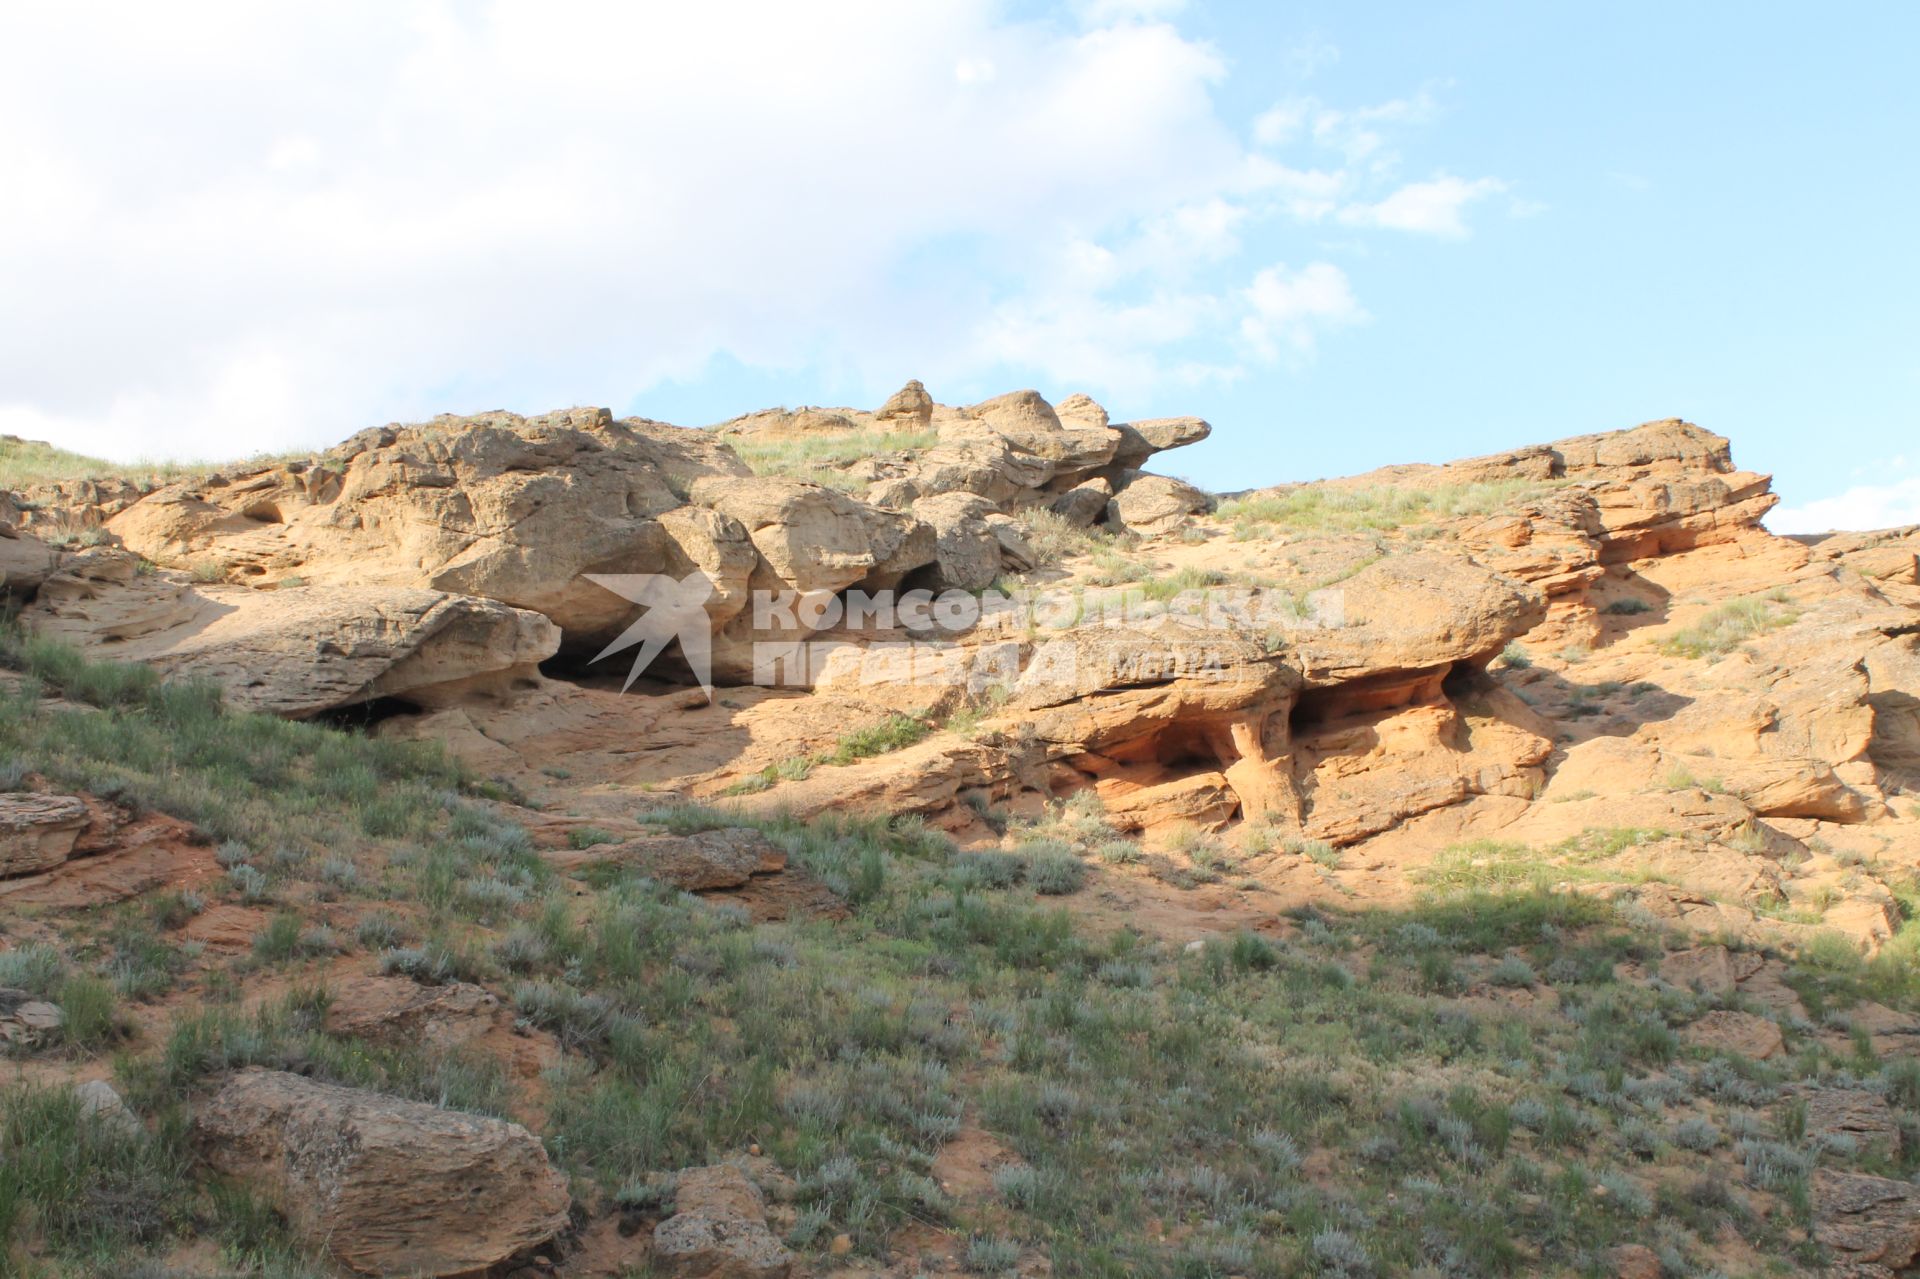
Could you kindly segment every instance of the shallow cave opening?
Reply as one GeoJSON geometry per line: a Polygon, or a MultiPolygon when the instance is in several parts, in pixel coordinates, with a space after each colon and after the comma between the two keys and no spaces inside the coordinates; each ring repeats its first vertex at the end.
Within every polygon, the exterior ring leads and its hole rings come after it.
{"type": "MultiPolygon", "coordinates": [[[[588,687],[609,687],[617,689],[626,681],[637,650],[630,648],[613,653],[598,661],[594,660],[605,646],[599,643],[579,647],[563,646],[559,652],[539,664],[540,675],[551,680],[588,687]]],[[[671,643],[650,662],[636,684],[660,684],[691,685],[695,682],[677,643],[671,643]]]]}
{"type": "Polygon", "coordinates": [[[1235,762],[1230,758],[1222,758],[1202,725],[1176,724],[1157,732],[1107,746],[1100,751],[1101,756],[1117,764],[1134,767],[1147,766],[1174,777],[1221,769],[1235,762]]]}
{"type": "Polygon", "coordinates": [[[363,702],[326,711],[313,717],[313,722],[340,730],[367,732],[386,720],[406,716],[416,716],[423,713],[423,708],[417,704],[398,697],[380,697],[363,702]]]}
{"type": "Polygon", "coordinates": [[[1313,688],[1301,690],[1288,714],[1288,729],[1290,738],[1297,738],[1323,724],[1330,718],[1334,701],[1332,689],[1313,688]]]}
{"type": "Polygon", "coordinates": [[[1467,661],[1456,661],[1443,678],[1441,686],[1442,693],[1451,701],[1457,701],[1465,696],[1490,691],[1496,681],[1481,665],[1467,661]]]}

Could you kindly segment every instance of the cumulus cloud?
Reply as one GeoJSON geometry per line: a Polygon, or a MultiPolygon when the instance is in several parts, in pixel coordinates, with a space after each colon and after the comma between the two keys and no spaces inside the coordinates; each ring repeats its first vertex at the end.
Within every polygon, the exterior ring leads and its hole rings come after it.
{"type": "Polygon", "coordinates": [[[1015,20],[995,0],[856,0],[824,10],[765,0],[722,6],[488,4],[262,6],[237,1],[191,5],[11,6],[0,15],[0,156],[12,193],[0,216],[0,429],[106,455],[209,455],[327,443],[367,424],[446,411],[630,403],[650,386],[700,376],[720,357],[760,370],[834,370],[839,381],[887,387],[909,373],[952,385],[1010,367],[1094,389],[1240,375],[1235,362],[1310,351],[1312,333],[1361,314],[1342,274],[1252,272],[1277,224],[1319,221],[1374,194],[1385,131],[1421,118],[1421,100],[1307,111],[1302,138],[1327,160],[1294,168],[1221,116],[1214,95],[1228,68],[1217,50],[1172,25],[1180,5],[1154,0],[1091,0],[1072,23],[1015,20]]]}
{"type": "Polygon", "coordinates": [[[1241,337],[1264,358],[1272,359],[1285,348],[1300,354],[1312,353],[1319,331],[1363,322],[1368,316],[1355,298],[1346,274],[1331,263],[1317,262],[1292,272],[1282,263],[1258,272],[1245,295],[1251,311],[1241,321],[1241,337]]]}
{"type": "Polygon", "coordinates": [[[1469,180],[1443,175],[1432,180],[1406,184],[1376,203],[1352,205],[1340,211],[1340,221],[1351,225],[1370,226],[1457,239],[1470,234],[1463,215],[1467,206],[1485,197],[1506,191],[1508,184],[1493,178],[1469,180]]]}
{"type": "Polygon", "coordinates": [[[1834,497],[1815,500],[1796,506],[1778,508],[1767,517],[1766,522],[1771,531],[1782,534],[1815,533],[1839,530],[1872,530],[1916,524],[1920,524],[1920,476],[1910,476],[1888,484],[1855,486],[1834,497]]]}

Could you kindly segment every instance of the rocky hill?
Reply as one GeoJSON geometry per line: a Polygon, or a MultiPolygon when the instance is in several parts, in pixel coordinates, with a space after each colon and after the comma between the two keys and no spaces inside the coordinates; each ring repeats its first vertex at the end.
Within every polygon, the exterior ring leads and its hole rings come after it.
{"type": "Polygon", "coordinates": [[[1894,1274],[1920,1254],[1920,924],[1920,529],[1787,540],[1766,532],[1770,479],[1736,469],[1727,440],[1677,420],[1457,462],[1216,496],[1142,468],[1210,430],[1197,418],[1114,423],[1097,403],[1018,392],[956,409],[911,383],[878,410],[783,408],[696,430],[590,409],[454,418],[368,430],[325,453],[177,477],[53,479],[0,495],[0,589],[12,596],[0,740],[0,1034],[11,1046],[0,1145],[0,1235],[15,1266],[96,1267],[137,1255],[162,1272],[721,1274],[1771,1273],[1828,1262],[1894,1274]]]}

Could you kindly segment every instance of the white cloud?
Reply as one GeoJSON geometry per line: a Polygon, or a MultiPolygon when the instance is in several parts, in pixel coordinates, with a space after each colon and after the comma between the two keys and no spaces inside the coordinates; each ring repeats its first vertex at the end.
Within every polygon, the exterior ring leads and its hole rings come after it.
{"type": "Polygon", "coordinates": [[[1187,0],[1077,0],[1073,7],[1083,22],[1089,25],[1104,25],[1119,21],[1136,20],[1163,20],[1175,16],[1187,7],[1187,0]]]}
{"type": "Polygon", "coordinates": [[[1356,299],[1345,273],[1331,263],[1317,262],[1292,272],[1282,263],[1260,271],[1244,294],[1250,312],[1241,320],[1240,335],[1261,358],[1271,361],[1288,348],[1298,356],[1312,353],[1319,330],[1361,323],[1369,318],[1356,299]]]}
{"type": "Polygon", "coordinates": [[[824,14],[773,0],[734,6],[555,6],[506,0],[489,6],[198,7],[179,21],[135,3],[107,18],[58,6],[11,6],[0,19],[0,161],[18,198],[0,202],[0,413],[10,430],[114,455],[205,453],[328,442],[368,423],[441,411],[593,401],[621,405],[661,378],[693,375],[720,351],[756,367],[865,363],[893,380],[969,348],[1024,291],[1017,266],[1074,226],[1095,238],[1197,208],[1191,232],[1202,247],[1230,239],[1232,216],[1207,212],[1238,179],[1243,151],[1209,96],[1225,69],[1214,52],[1163,24],[1138,22],[1166,6],[1101,6],[1083,31],[1006,20],[994,0],[848,3],[824,14]],[[963,244],[992,270],[915,282],[910,266],[928,245],[963,244]]]}
{"type": "Polygon", "coordinates": [[[1256,118],[1253,127],[1254,140],[1261,145],[1275,148],[1291,144],[1304,136],[1312,110],[1310,102],[1299,100],[1278,103],[1256,118]]]}
{"type": "Polygon", "coordinates": [[[628,403],[663,380],[697,377],[719,356],[756,369],[831,370],[842,380],[887,387],[909,374],[948,386],[1008,365],[1093,389],[1237,376],[1235,342],[1264,360],[1310,352],[1313,333],[1363,314],[1337,267],[1324,263],[1243,283],[1284,224],[1320,222],[1379,194],[1384,131],[1425,118],[1425,95],[1352,110],[1310,103],[1297,127],[1325,162],[1294,167],[1249,148],[1247,122],[1222,120],[1213,96],[1227,69],[1218,51],[1171,26],[1168,0],[1096,0],[1078,6],[1079,27],[1013,20],[999,0],[853,0],[825,11],[773,0],[718,6],[488,4],[265,6],[228,0],[177,11],[130,2],[115,7],[9,6],[0,11],[0,167],[15,195],[0,212],[0,429],[106,455],[215,455],[328,443],[370,423],[447,411],[628,403]]]}
{"type": "Polygon", "coordinates": [[[1866,485],[1853,487],[1834,497],[1811,501],[1799,506],[1778,508],[1767,517],[1766,525],[1777,534],[1814,533],[1838,530],[1874,530],[1920,523],[1920,476],[1912,476],[1884,485],[1866,485]]]}
{"type": "Polygon", "coordinates": [[[1377,203],[1353,205],[1341,210],[1340,221],[1353,225],[1377,227],[1449,238],[1464,238],[1470,233],[1462,215],[1465,208],[1477,200],[1507,190],[1506,183],[1488,177],[1471,181],[1443,175],[1429,181],[1411,183],[1401,187],[1377,203]]]}

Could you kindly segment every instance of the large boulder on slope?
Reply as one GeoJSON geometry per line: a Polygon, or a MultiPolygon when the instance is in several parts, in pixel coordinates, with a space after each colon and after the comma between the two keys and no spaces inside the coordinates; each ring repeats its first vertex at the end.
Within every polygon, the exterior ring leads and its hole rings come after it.
{"type": "Polygon", "coordinates": [[[536,676],[538,663],[556,652],[560,633],[544,616],[486,600],[428,590],[383,586],[343,586],[266,591],[189,581],[176,574],[139,573],[131,555],[98,550],[77,556],[46,582],[24,619],[38,632],[126,660],[148,663],[172,678],[207,678],[222,686],[233,706],[297,717],[392,696],[423,705],[536,676]]]}
{"type": "Polygon", "coordinates": [[[990,519],[998,514],[994,505],[982,498],[963,493],[944,493],[917,500],[912,509],[915,517],[925,522],[934,532],[940,585],[963,590],[979,590],[989,586],[1002,571],[1002,544],[990,519]]]}
{"type": "Polygon", "coordinates": [[[1539,624],[1546,616],[1546,595],[1537,587],[1483,568],[1465,557],[1437,551],[1394,555],[1368,566],[1324,594],[1330,616],[1289,636],[1309,686],[1328,686],[1415,672],[1444,670],[1457,661],[1484,665],[1511,641],[1539,624]]]}
{"type": "Polygon", "coordinates": [[[1195,486],[1174,478],[1127,471],[1119,479],[1116,492],[1107,507],[1107,522],[1121,530],[1147,535],[1170,532],[1186,522],[1191,516],[1210,512],[1216,506],[1213,498],[1195,486]]]}
{"type": "Polygon", "coordinates": [[[894,393],[874,415],[876,422],[912,429],[925,429],[931,422],[935,402],[921,382],[917,379],[908,381],[899,391],[894,393]]]}
{"type": "Polygon", "coordinates": [[[549,1241],[567,1225],[570,1200],[564,1175],[551,1166],[538,1139],[518,1124],[448,1110],[279,1072],[251,1071],[234,1076],[197,1114],[194,1133],[202,1153],[215,1171],[244,1181],[283,1212],[303,1240],[326,1249],[336,1262],[362,1273],[385,1276],[449,1276],[477,1274],[549,1241]]]}
{"type": "Polygon", "coordinates": [[[0,518],[0,595],[11,595],[18,598],[31,594],[54,568],[58,560],[58,552],[37,538],[23,532],[13,523],[0,518]]]}

